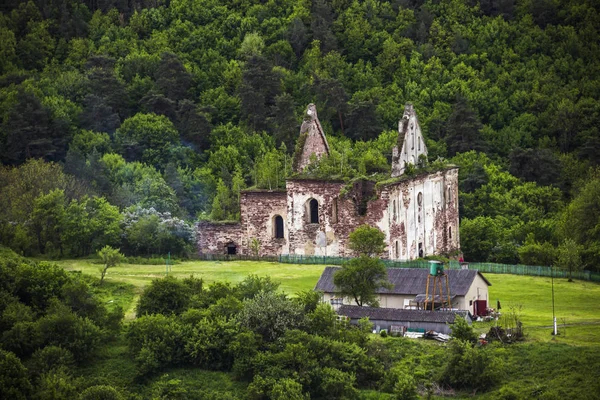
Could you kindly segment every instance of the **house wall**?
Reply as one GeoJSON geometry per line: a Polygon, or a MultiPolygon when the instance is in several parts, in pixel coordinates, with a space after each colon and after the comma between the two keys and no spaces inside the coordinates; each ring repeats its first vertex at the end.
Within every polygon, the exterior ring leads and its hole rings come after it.
{"type": "Polygon", "coordinates": [[[289,230],[286,222],[288,217],[287,208],[287,194],[283,191],[247,191],[240,194],[241,231],[243,232],[242,246],[244,249],[244,254],[254,254],[251,245],[253,239],[257,239],[260,243],[259,255],[273,255],[288,254],[288,242],[289,230]],[[284,234],[284,238],[275,238],[275,219],[277,215],[283,217],[284,234]]]}
{"type": "MultiPolygon", "coordinates": [[[[399,294],[387,294],[378,296],[379,306],[383,308],[408,309],[407,305],[414,304],[415,295],[399,294]]],[[[452,307],[461,310],[467,310],[473,312],[473,307],[469,306],[469,302],[465,301],[465,297],[461,296],[456,296],[452,301],[452,307]]],[[[338,297],[333,293],[324,293],[323,297],[323,301],[329,303],[333,299],[338,297]]],[[[343,298],[343,305],[356,305],[354,299],[350,298],[343,298]]]]}
{"type": "Polygon", "coordinates": [[[244,254],[242,243],[243,239],[242,226],[239,222],[229,223],[215,223],[202,221],[197,224],[197,236],[198,250],[199,254],[227,254],[227,244],[234,243],[237,249],[237,254],[244,254]]]}
{"type": "Polygon", "coordinates": [[[471,301],[478,300],[486,300],[489,308],[490,305],[488,284],[487,285],[482,277],[478,273],[474,280],[467,293],[465,297],[461,297],[460,310],[468,310],[472,313],[474,313],[474,306],[469,304],[471,301]]]}

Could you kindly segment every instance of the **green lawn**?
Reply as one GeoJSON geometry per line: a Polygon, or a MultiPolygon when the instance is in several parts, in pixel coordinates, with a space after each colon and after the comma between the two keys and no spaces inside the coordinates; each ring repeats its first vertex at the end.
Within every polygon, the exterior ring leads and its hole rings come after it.
{"type": "MultiPolygon", "coordinates": [[[[559,324],[559,337],[553,338],[551,334],[552,314],[552,290],[550,278],[500,274],[486,274],[487,279],[492,283],[490,290],[490,304],[496,306],[496,300],[500,300],[503,312],[507,312],[511,306],[521,306],[521,316],[527,333],[530,339],[538,341],[557,341],[572,344],[588,342],[600,344],[600,284],[582,281],[569,282],[565,279],[554,279],[556,317],[559,324]]],[[[299,291],[313,289],[325,265],[282,264],[271,262],[247,261],[212,262],[208,261],[187,261],[172,266],[169,274],[181,278],[192,275],[202,278],[206,284],[217,281],[228,281],[235,284],[250,274],[270,277],[281,284],[280,289],[286,293],[292,295],[299,291]]],[[[165,265],[143,265],[125,264],[109,270],[106,278],[107,288],[113,288],[114,301],[119,302],[127,311],[127,316],[132,319],[135,302],[145,286],[153,279],[165,276],[165,265]],[[124,298],[123,284],[130,284],[134,294],[124,298]]],[[[62,260],[57,263],[68,270],[77,271],[99,277],[99,265],[87,260],[62,260]]],[[[482,332],[489,328],[489,324],[476,324],[482,332]]],[[[111,300],[108,293],[104,297],[107,301],[111,300]]]]}

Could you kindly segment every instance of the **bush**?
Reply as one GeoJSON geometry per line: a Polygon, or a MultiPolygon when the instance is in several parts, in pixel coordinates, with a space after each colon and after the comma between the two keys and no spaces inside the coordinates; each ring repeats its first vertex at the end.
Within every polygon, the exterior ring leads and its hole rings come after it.
{"type": "Polygon", "coordinates": [[[451,342],[451,354],[442,374],[441,383],[446,384],[456,389],[487,390],[494,386],[498,379],[497,360],[489,354],[486,348],[473,347],[471,343],[457,339],[451,342]]]}
{"type": "Polygon", "coordinates": [[[87,358],[97,347],[102,337],[100,329],[89,319],[80,317],[71,311],[64,305],[56,302],[51,308],[46,316],[38,320],[39,328],[43,342],[47,345],[59,346],[70,351],[73,355],[76,361],[80,362],[87,358]]]}
{"type": "Polygon", "coordinates": [[[58,368],[43,374],[39,377],[36,392],[36,399],[41,400],[72,399],[77,397],[77,391],[76,382],[66,369],[62,368],[58,368]]]}
{"type": "Polygon", "coordinates": [[[96,385],[88,388],[83,391],[80,396],[80,400],[122,400],[123,398],[120,394],[114,387],[107,385],[96,385]]]}
{"type": "Polygon", "coordinates": [[[380,331],[380,335],[382,338],[386,338],[388,335],[387,330],[384,329],[380,331]]]}
{"type": "Polygon", "coordinates": [[[56,346],[47,346],[42,349],[37,350],[32,356],[30,370],[34,375],[40,375],[55,369],[60,369],[62,368],[68,370],[72,368],[75,363],[73,355],[69,350],[56,346]]]}
{"type": "Polygon", "coordinates": [[[413,376],[406,371],[405,371],[399,375],[393,389],[396,400],[415,400],[418,398],[417,393],[417,387],[416,382],[413,376]]]}
{"type": "Polygon", "coordinates": [[[238,317],[241,325],[262,336],[263,340],[268,342],[273,341],[282,335],[286,330],[297,328],[303,325],[304,321],[304,314],[299,304],[291,301],[286,296],[272,292],[262,292],[254,298],[244,302],[244,306],[238,317]]]}
{"type": "Polygon", "coordinates": [[[27,371],[15,354],[0,349],[0,398],[15,400],[28,399],[30,394],[32,391],[32,387],[27,377],[27,371]]]}
{"type": "Polygon", "coordinates": [[[136,311],[138,318],[144,315],[159,314],[167,315],[174,314],[179,315],[188,308],[190,295],[190,288],[182,282],[172,277],[165,278],[157,279],[153,280],[149,286],[145,289],[140,298],[136,311]]]}
{"type": "Polygon", "coordinates": [[[474,331],[472,326],[463,318],[461,316],[457,315],[454,322],[451,327],[451,336],[456,339],[468,342],[475,344],[477,341],[477,335],[474,331]]]}
{"type": "Polygon", "coordinates": [[[322,380],[321,383],[320,388],[325,398],[336,398],[353,399],[358,397],[358,390],[354,387],[356,380],[355,375],[335,368],[329,368],[327,367],[322,369],[320,375],[322,380]]]}
{"type": "Polygon", "coordinates": [[[173,317],[167,317],[163,315],[152,315],[139,318],[130,324],[126,336],[128,340],[129,347],[135,358],[139,375],[142,376],[155,372],[166,367],[181,364],[185,359],[185,346],[190,335],[189,328],[187,325],[181,323],[173,317]]]}

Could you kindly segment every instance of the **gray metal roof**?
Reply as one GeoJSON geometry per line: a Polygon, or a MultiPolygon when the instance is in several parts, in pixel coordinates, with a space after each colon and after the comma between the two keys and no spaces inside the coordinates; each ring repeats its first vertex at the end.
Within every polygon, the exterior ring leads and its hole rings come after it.
{"type": "MultiPolygon", "coordinates": [[[[379,288],[376,292],[379,294],[391,294],[416,295],[424,293],[426,289],[427,277],[429,274],[429,269],[413,268],[387,268],[389,282],[393,283],[393,288],[389,289],[385,288],[379,288]]],[[[476,276],[480,275],[485,282],[491,287],[491,284],[478,270],[464,270],[445,270],[448,275],[451,295],[462,296],[466,295],[476,276]]],[[[324,270],[314,289],[327,293],[334,293],[337,291],[333,281],[334,273],[341,268],[329,266],[324,270]]]]}
{"type": "Polygon", "coordinates": [[[371,321],[377,320],[411,322],[454,323],[456,316],[459,315],[464,317],[467,312],[441,311],[411,310],[402,309],[384,308],[364,307],[347,305],[343,305],[336,311],[338,315],[346,316],[352,319],[359,319],[367,316],[371,321]]]}

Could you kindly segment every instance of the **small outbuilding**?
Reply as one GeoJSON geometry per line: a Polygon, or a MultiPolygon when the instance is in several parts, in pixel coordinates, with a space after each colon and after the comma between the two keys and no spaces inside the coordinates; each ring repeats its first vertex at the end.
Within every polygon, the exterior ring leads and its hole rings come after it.
{"type": "MultiPolygon", "coordinates": [[[[422,309],[425,295],[429,270],[418,268],[387,268],[388,281],[392,284],[392,288],[379,288],[376,292],[379,297],[379,304],[381,308],[387,308],[405,310],[415,310],[422,309]]],[[[492,285],[478,270],[461,269],[459,270],[445,270],[448,278],[452,310],[467,311],[476,316],[483,315],[489,301],[488,287],[492,285]]],[[[334,283],[334,275],[341,267],[326,267],[316,285],[315,289],[324,293],[324,301],[329,302],[333,305],[353,305],[354,303],[351,299],[339,297],[337,288],[334,283]]]]}
{"type": "Polygon", "coordinates": [[[412,331],[423,332],[434,331],[438,333],[450,334],[451,330],[451,325],[455,322],[456,318],[464,318],[469,324],[473,322],[469,312],[463,311],[442,311],[410,310],[387,308],[364,307],[348,305],[342,305],[335,311],[339,316],[347,318],[351,323],[355,324],[362,318],[367,317],[373,325],[377,333],[384,330],[401,334],[412,331]]]}

